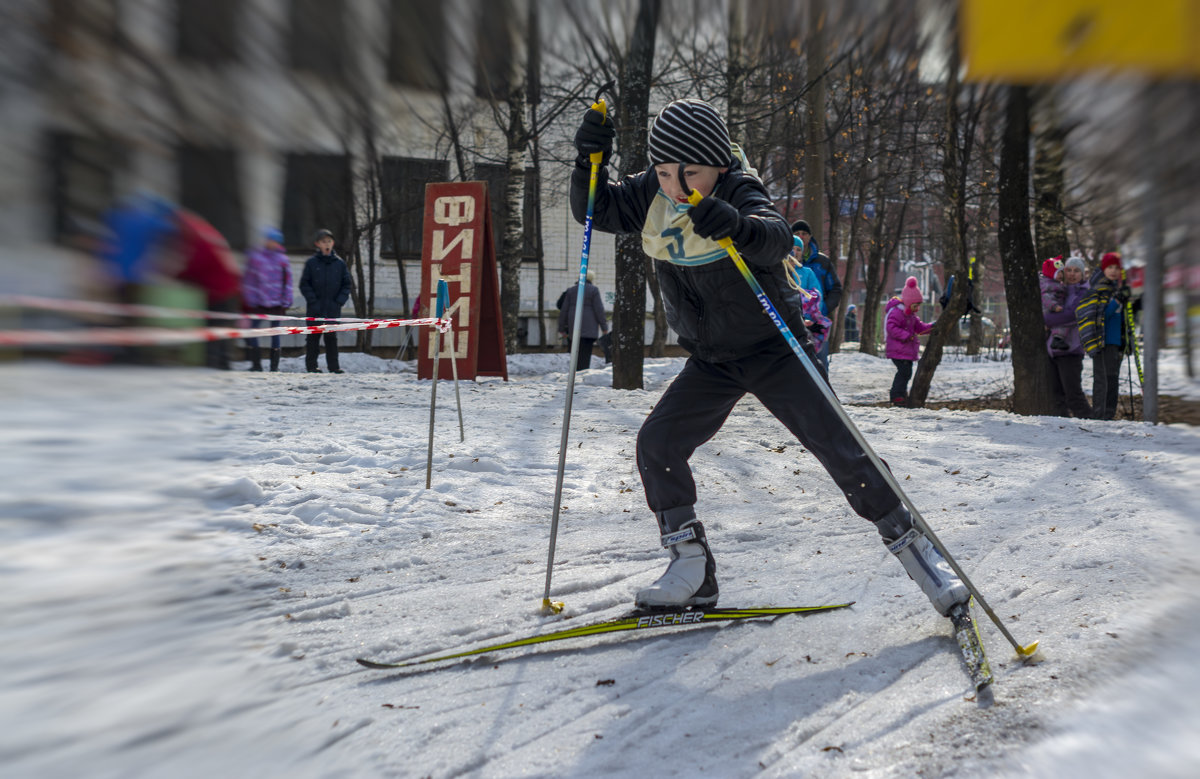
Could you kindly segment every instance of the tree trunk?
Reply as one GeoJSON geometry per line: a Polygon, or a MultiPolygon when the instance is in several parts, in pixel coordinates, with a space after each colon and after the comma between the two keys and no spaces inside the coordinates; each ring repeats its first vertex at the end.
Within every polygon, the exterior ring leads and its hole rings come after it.
{"type": "Polygon", "coordinates": [[[1044,327],[1037,276],[1038,270],[1030,226],[1029,192],[1030,96],[1027,87],[1009,87],[1005,112],[1005,124],[1000,153],[998,239],[1010,319],[1014,383],[1013,410],[1020,414],[1041,414],[1050,412],[1048,400],[1049,363],[1043,340],[1044,327]]]}
{"type": "Polygon", "coordinates": [[[726,122],[732,139],[744,138],[748,120],[746,111],[747,79],[751,68],[748,55],[747,26],[746,22],[747,4],[740,2],[733,2],[728,5],[727,17],[728,27],[726,36],[728,49],[726,68],[726,99],[727,103],[726,122]]]}
{"type": "Polygon", "coordinates": [[[543,238],[543,211],[541,193],[542,174],[540,136],[537,112],[540,102],[541,49],[539,4],[535,2],[529,4],[527,30],[528,62],[526,70],[530,87],[528,91],[529,125],[532,135],[530,146],[531,165],[533,170],[534,184],[532,191],[534,201],[532,211],[537,274],[537,332],[538,342],[545,351],[552,347],[547,338],[545,303],[545,264],[543,238]]]}
{"type": "MultiPolygon", "coordinates": [[[[628,54],[619,73],[621,98],[618,107],[617,128],[621,152],[621,174],[626,175],[641,171],[647,154],[647,131],[651,74],[661,0],[640,0],[637,16],[628,54]]],[[[643,382],[645,330],[646,258],[641,249],[640,235],[619,235],[616,242],[616,292],[613,310],[613,389],[642,389],[643,382]]]]}
{"type": "Polygon", "coordinates": [[[510,115],[506,157],[507,176],[504,189],[503,228],[502,248],[500,254],[500,292],[503,328],[506,352],[511,354],[516,352],[520,301],[520,269],[524,239],[523,212],[525,142],[523,90],[519,84],[510,87],[508,103],[510,115]]]}
{"type": "MultiPolygon", "coordinates": [[[[506,100],[508,111],[508,126],[506,132],[506,163],[507,173],[504,192],[502,247],[500,253],[500,300],[506,352],[511,355],[517,351],[520,302],[520,271],[524,242],[523,208],[525,152],[528,141],[525,120],[526,103],[525,99],[526,83],[524,64],[520,57],[513,57],[512,72],[509,76],[506,100]]],[[[495,32],[500,35],[513,35],[511,28],[495,32]]]]}
{"type": "Polygon", "coordinates": [[[1033,186],[1035,201],[1034,209],[1035,257],[1040,261],[1057,256],[1068,257],[1070,250],[1063,207],[1065,190],[1064,159],[1066,134],[1057,112],[1054,87],[1041,87],[1031,91],[1034,151],[1033,186]]]}
{"type": "Polygon", "coordinates": [[[809,92],[807,120],[804,184],[804,215],[820,245],[832,247],[831,237],[822,234],[824,222],[823,216],[826,148],[825,133],[826,110],[825,103],[826,90],[825,61],[825,29],[826,13],[824,0],[809,0],[809,30],[806,61],[807,77],[814,82],[809,92]]]}
{"type": "Polygon", "coordinates": [[[909,404],[914,407],[922,407],[926,401],[933,378],[942,356],[944,343],[958,340],[958,320],[966,308],[967,295],[965,245],[966,220],[964,182],[969,153],[964,153],[965,139],[961,137],[961,118],[958,45],[956,39],[952,45],[947,80],[942,169],[943,197],[943,272],[957,277],[952,297],[935,322],[917,366],[909,396],[909,404]]]}
{"type": "MultiPolygon", "coordinates": [[[[860,334],[859,339],[859,351],[877,356],[877,330],[875,313],[880,310],[882,284],[880,280],[885,249],[884,240],[884,227],[885,217],[888,211],[883,193],[886,185],[883,176],[876,181],[876,214],[864,264],[864,283],[866,296],[858,316],[860,334]]],[[[849,258],[843,284],[843,300],[849,299],[854,265],[853,258],[849,258]]],[[[844,318],[839,334],[844,332],[844,318]]],[[[903,219],[903,208],[901,214],[901,223],[903,219]]]]}

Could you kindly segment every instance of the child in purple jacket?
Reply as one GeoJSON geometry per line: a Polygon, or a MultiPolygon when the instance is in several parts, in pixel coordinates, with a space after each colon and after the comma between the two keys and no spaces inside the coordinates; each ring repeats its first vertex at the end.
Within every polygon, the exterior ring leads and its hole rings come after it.
{"type": "Polygon", "coordinates": [[[886,339],[886,357],[892,360],[898,370],[892,384],[890,395],[893,404],[900,407],[908,403],[908,386],[919,351],[918,336],[930,332],[933,328],[933,324],[922,321],[916,313],[923,299],[923,295],[917,286],[917,278],[909,276],[899,296],[887,302],[885,327],[886,339]]]}
{"type": "MultiPolygon", "coordinates": [[[[247,255],[247,261],[243,279],[243,311],[247,313],[284,315],[293,302],[292,273],[289,262],[282,245],[283,235],[277,228],[267,228],[263,234],[263,246],[252,250],[247,255]]],[[[262,371],[258,338],[247,338],[246,345],[251,371],[262,371]]],[[[271,338],[270,371],[278,371],[281,352],[280,336],[276,335],[271,338]]],[[[266,324],[271,327],[277,326],[279,322],[252,318],[249,325],[254,329],[266,324]]]]}

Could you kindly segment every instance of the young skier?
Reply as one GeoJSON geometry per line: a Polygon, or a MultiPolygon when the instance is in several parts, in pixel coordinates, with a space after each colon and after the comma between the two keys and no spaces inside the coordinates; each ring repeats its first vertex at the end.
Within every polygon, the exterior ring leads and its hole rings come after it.
{"type": "MultiPolygon", "coordinates": [[[[718,597],[716,563],[696,510],[696,487],[688,462],[695,449],[715,435],[739,399],[749,391],[809,449],[832,476],[856,513],[873,522],[885,543],[943,616],[970,595],[929,540],[914,528],[910,514],[819,389],[717,240],[729,237],[814,365],[819,365],[804,326],[801,293],[789,285],[784,262],[793,243],[789,224],[775,208],[763,185],[734,152],[724,121],[713,107],[699,100],[678,100],[667,105],[655,119],[649,134],[649,169],[613,184],[602,166],[593,208],[593,228],[612,233],[640,232],[644,251],[654,259],[668,320],[690,357],[641,427],[637,441],[637,461],[649,508],[654,512],[670,560],[664,575],[634,596],[638,607],[657,608],[716,604],[718,597]],[[704,198],[693,208],[679,179],[681,163],[688,187],[704,198]]],[[[610,155],[615,132],[610,118],[589,109],[574,139],[579,155],[571,178],[570,199],[574,216],[582,223],[586,217],[591,153],[610,155]]]]}

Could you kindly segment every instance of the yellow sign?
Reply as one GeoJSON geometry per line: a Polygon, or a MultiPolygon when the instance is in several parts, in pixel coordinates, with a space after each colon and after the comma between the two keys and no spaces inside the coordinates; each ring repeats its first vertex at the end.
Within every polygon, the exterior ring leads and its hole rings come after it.
{"type": "Polygon", "coordinates": [[[963,57],[968,80],[999,80],[1020,83],[1033,83],[1100,70],[1133,71],[1151,75],[1200,75],[1200,0],[1018,0],[963,0],[961,11],[963,57]]]}

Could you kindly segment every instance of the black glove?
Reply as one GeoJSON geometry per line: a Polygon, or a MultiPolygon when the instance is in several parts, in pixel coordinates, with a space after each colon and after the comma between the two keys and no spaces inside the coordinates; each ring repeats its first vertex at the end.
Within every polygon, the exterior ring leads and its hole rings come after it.
{"type": "Polygon", "coordinates": [[[579,153],[586,159],[592,154],[602,152],[604,156],[602,161],[606,162],[613,149],[613,141],[615,137],[615,128],[611,120],[606,115],[595,109],[589,109],[586,113],[584,119],[575,136],[574,143],[579,153]]]}
{"type": "Polygon", "coordinates": [[[718,240],[732,237],[741,226],[742,218],[736,208],[726,202],[715,197],[706,197],[701,200],[699,204],[690,209],[688,213],[693,223],[694,232],[700,237],[718,240]]]}
{"type": "Polygon", "coordinates": [[[1132,295],[1131,288],[1127,285],[1122,285],[1114,294],[1115,299],[1122,305],[1129,301],[1132,295]]]}

